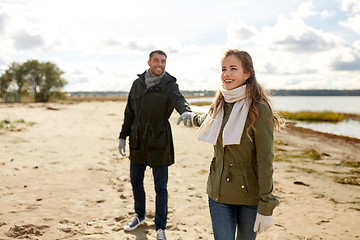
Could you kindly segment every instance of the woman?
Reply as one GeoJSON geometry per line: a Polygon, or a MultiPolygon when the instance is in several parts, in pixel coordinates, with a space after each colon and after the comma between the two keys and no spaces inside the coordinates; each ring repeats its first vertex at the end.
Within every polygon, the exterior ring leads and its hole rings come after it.
{"type": "Polygon", "coordinates": [[[209,198],[209,206],[215,240],[224,239],[235,239],[235,233],[238,239],[255,239],[257,233],[268,230],[273,223],[272,213],[279,201],[272,195],[273,185],[273,135],[274,129],[279,130],[281,126],[278,118],[274,115],[268,98],[256,79],[251,57],[247,52],[236,50],[228,50],[222,60],[222,88],[218,91],[215,99],[211,106],[208,114],[193,117],[193,125],[201,126],[194,136],[199,140],[209,142],[214,145],[214,157],[211,163],[207,186],[207,191],[209,198]]]}

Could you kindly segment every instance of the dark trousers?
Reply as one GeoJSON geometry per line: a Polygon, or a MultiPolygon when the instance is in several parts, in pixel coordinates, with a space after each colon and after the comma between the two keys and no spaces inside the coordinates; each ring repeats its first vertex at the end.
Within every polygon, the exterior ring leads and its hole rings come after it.
{"type": "MultiPolygon", "coordinates": [[[[156,196],[156,200],[155,221],[156,230],[161,229],[166,230],[166,225],[168,209],[168,194],[167,190],[168,174],[168,165],[162,166],[152,167],[156,196]]],[[[141,221],[145,218],[146,204],[146,198],[143,181],[144,181],[144,175],[147,165],[130,162],[130,179],[131,181],[134,199],[135,212],[138,216],[141,221]]]]}

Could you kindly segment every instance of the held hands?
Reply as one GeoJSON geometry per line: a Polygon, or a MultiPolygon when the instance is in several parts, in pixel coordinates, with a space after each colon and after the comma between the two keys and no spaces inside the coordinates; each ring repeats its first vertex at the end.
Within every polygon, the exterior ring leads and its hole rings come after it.
{"type": "Polygon", "coordinates": [[[179,125],[182,120],[184,122],[184,126],[189,127],[195,126],[194,125],[193,119],[196,115],[196,114],[192,112],[185,112],[181,114],[177,121],[177,125],[179,125]]]}
{"type": "Polygon", "coordinates": [[[120,137],[118,146],[119,152],[122,156],[125,156],[126,154],[125,149],[126,143],[125,139],[121,139],[120,137]]]}
{"type": "Polygon", "coordinates": [[[259,234],[263,232],[263,231],[267,231],[273,224],[273,220],[272,216],[265,216],[258,213],[257,213],[255,222],[253,231],[258,233],[259,234]]]}

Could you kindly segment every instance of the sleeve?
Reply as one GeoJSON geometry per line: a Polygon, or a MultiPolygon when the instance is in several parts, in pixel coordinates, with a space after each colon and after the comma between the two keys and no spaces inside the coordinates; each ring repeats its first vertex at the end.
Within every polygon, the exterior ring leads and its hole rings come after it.
{"type": "Polygon", "coordinates": [[[172,104],[178,113],[181,114],[185,112],[192,112],[190,106],[181,93],[178,87],[178,84],[174,83],[173,83],[171,91],[171,96],[170,94],[171,102],[172,104]]]}
{"type": "Polygon", "coordinates": [[[134,85],[133,85],[129,93],[125,110],[124,111],[124,120],[121,131],[119,135],[119,139],[126,139],[126,137],[130,135],[130,133],[131,125],[134,119],[134,110],[132,109],[131,102],[132,90],[133,92],[134,85]]]}
{"type": "Polygon", "coordinates": [[[201,115],[196,115],[193,120],[193,121],[195,125],[196,126],[200,127],[205,120],[208,114],[203,114],[201,115]]]}
{"type": "Polygon", "coordinates": [[[259,117],[255,124],[255,135],[256,157],[258,169],[259,198],[258,213],[262,215],[268,216],[272,215],[274,208],[278,205],[279,201],[272,195],[273,187],[273,160],[274,156],[273,149],[274,135],[273,137],[274,129],[274,118],[269,106],[265,103],[258,104],[259,113],[259,117]]]}

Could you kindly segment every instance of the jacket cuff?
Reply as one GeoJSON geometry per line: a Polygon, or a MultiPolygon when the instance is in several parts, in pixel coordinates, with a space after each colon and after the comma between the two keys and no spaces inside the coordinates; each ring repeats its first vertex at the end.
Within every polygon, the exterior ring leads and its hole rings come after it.
{"type": "Polygon", "coordinates": [[[267,216],[271,216],[273,215],[273,211],[275,208],[279,203],[279,201],[275,198],[268,202],[264,202],[260,200],[259,201],[258,208],[257,212],[262,215],[267,216]]]}
{"type": "Polygon", "coordinates": [[[125,139],[126,141],[127,134],[126,133],[122,133],[122,131],[119,135],[119,139],[125,139]]]}

